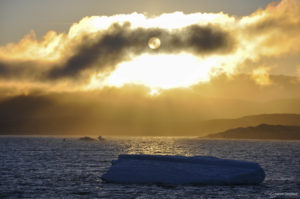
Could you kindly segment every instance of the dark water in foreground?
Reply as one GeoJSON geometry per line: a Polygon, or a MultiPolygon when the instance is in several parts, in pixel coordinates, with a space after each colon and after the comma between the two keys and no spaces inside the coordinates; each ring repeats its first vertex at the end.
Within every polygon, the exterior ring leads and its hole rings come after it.
{"type": "Polygon", "coordinates": [[[204,140],[192,138],[152,137],[124,137],[120,138],[107,136],[104,142],[86,142],[80,141],[75,138],[67,138],[65,143],[60,138],[20,137],[0,137],[0,198],[128,198],[142,199],[147,198],[273,198],[300,198],[300,142],[258,141],[246,141],[204,140]],[[124,185],[105,183],[100,179],[101,175],[107,171],[111,164],[111,160],[117,159],[118,155],[127,153],[132,154],[152,154],[185,155],[189,156],[200,155],[206,155],[224,158],[245,160],[258,162],[264,169],[266,174],[266,179],[261,185],[253,186],[188,186],[166,187],[154,185],[124,185]]]}

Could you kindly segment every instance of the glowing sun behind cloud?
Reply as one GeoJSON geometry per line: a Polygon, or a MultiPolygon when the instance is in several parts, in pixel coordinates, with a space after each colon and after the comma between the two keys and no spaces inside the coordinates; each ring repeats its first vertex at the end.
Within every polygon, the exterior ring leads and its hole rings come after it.
{"type": "Polygon", "coordinates": [[[210,80],[210,73],[214,66],[213,60],[205,59],[201,59],[189,54],[182,53],[177,55],[169,55],[165,54],[153,55],[145,54],[140,56],[129,62],[124,62],[118,65],[115,71],[109,75],[106,79],[103,80],[103,76],[100,74],[93,76],[88,87],[90,89],[96,89],[104,85],[109,86],[121,87],[127,84],[135,84],[147,86],[153,90],[150,92],[157,90],[177,88],[181,87],[182,88],[191,86],[200,82],[205,82],[210,80]]]}

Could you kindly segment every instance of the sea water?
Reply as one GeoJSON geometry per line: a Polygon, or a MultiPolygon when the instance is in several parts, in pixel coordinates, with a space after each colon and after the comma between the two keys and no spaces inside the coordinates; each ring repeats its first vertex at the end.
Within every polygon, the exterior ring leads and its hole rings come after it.
{"type": "Polygon", "coordinates": [[[205,140],[192,137],[105,137],[104,141],[87,142],[81,141],[76,138],[32,137],[17,137],[1,136],[0,141],[0,198],[121,198],[141,198],[204,198],[300,198],[299,192],[300,188],[300,141],[266,141],[244,140],[205,140]],[[262,184],[253,186],[172,186],[148,185],[133,185],[106,183],[101,180],[101,176],[111,167],[111,161],[117,159],[119,154],[150,154],[196,156],[212,156],[229,159],[252,161],[259,163],[265,171],[266,177],[262,184]]]}

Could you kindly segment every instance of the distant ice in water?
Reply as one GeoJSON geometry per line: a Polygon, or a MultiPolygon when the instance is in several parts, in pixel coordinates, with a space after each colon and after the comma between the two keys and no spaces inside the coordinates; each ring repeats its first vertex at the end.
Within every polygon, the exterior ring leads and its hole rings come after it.
{"type": "Polygon", "coordinates": [[[192,157],[182,156],[143,155],[120,155],[118,160],[112,162],[111,168],[102,177],[103,180],[116,183],[139,184],[154,184],[177,185],[195,184],[210,185],[252,185],[261,183],[265,179],[265,174],[262,168],[257,163],[251,162],[232,160],[206,156],[196,156],[192,157]]]}

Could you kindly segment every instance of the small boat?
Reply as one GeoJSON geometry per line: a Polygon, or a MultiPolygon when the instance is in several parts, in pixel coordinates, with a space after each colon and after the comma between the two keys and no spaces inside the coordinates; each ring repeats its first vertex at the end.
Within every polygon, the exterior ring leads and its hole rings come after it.
{"type": "Polygon", "coordinates": [[[84,141],[97,141],[95,139],[87,136],[79,138],[79,140],[84,141]]]}

